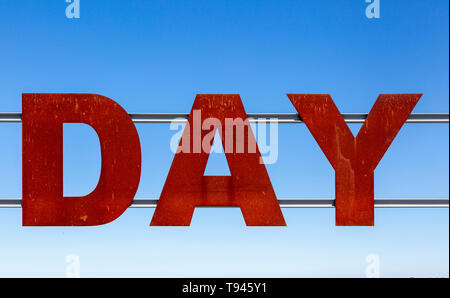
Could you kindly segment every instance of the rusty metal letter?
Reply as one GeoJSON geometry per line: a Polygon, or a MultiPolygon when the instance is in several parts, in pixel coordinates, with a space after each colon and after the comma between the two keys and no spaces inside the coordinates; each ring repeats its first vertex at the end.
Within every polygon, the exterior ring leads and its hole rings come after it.
{"type": "Polygon", "coordinates": [[[313,94],[288,94],[289,98],[304,122],[335,170],[335,188],[336,226],[374,226],[374,171],[376,167],[420,98],[422,94],[404,94],[380,95],[374,105],[358,134],[355,138],[329,95],[313,94]]]}
{"type": "Polygon", "coordinates": [[[141,156],[140,143],[137,131],[132,121],[125,110],[113,100],[103,96],[91,94],[23,94],[23,226],[89,226],[106,224],[118,218],[129,206],[133,199],[139,185],[141,166],[141,156]],[[101,148],[101,175],[97,186],[89,195],[82,197],[63,197],[63,123],[82,123],[90,125],[98,135],[101,148]]]}
{"type": "Polygon", "coordinates": [[[247,126],[244,144],[248,147],[256,141],[249,125],[248,119],[239,95],[197,95],[180,143],[179,148],[182,142],[189,142],[189,146],[194,149],[187,153],[182,149],[176,153],[151,222],[151,226],[189,226],[196,206],[240,207],[245,221],[248,226],[286,226],[285,222],[275,194],[264,164],[260,162],[261,155],[258,149],[241,153],[235,150],[243,144],[239,142],[237,133],[230,133],[230,119],[239,119],[244,121],[232,121],[237,129],[243,131],[242,126],[247,126]],[[217,129],[221,135],[223,148],[232,148],[225,143],[230,144],[230,138],[234,145],[231,153],[225,149],[225,153],[231,176],[203,176],[210,152],[214,134],[217,129]],[[216,119],[214,127],[206,130],[202,129],[198,130],[200,123],[194,119],[195,115],[199,115],[202,123],[207,119],[216,119]],[[208,136],[206,150],[200,150],[200,143],[208,136]]]}

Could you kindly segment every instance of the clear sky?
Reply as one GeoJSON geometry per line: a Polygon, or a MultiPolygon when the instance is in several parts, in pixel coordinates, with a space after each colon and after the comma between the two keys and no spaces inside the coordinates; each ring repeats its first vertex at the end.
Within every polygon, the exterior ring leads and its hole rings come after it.
{"type": "MultiPolygon", "coordinates": [[[[449,112],[449,1],[381,0],[381,18],[369,20],[364,13],[367,5],[364,0],[341,1],[331,0],[309,1],[245,0],[142,1],[80,0],[80,19],[65,18],[66,1],[0,0],[0,112],[21,112],[21,93],[34,92],[82,92],[102,94],[115,100],[129,112],[189,112],[196,93],[239,93],[247,112],[295,112],[286,93],[329,93],[342,113],[367,113],[380,93],[424,93],[414,112],[449,112]]],[[[79,255],[81,276],[244,277],[365,276],[367,254],[378,254],[381,276],[443,277],[449,274],[449,209],[375,209],[375,227],[334,227],[334,209],[282,209],[288,227],[246,227],[239,208],[196,208],[191,227],[149,227],[154,209],[129,209],[113,223],[99,227],[77,228],[21,227],[21,209],[0,209],[0,276],[66,276],[66,255],[79,255]]],[[[375,197],[380,198],[449,198],[449,124],[407,124],[402,129],[375,171],[375,197]]],[[[279,125],[279,154],[277,162],[266,167],[278,198],[334,198],[334,171],[304,125],[279,125]]],[[[65,195],[86,195],[97,183],[100,165],[98,141],[92,129],[82,125],[65,125],[64,152],[65,195]]],[[[137,126],[140,135],[143,159],[141,181],[136,198],[159,197],[173,157],[169,144],[174,133],[167,124],[155,125],[141,124],[137,126]]],[[[0,124],[0,198],[21,197],[21,124],[0,124]]],[[[224,159],[217,158],[207,170],[219,174],[227,171],[224,159]]],[[[355,134],[360,126],[354,125],[352,129],[355,134]]]]}

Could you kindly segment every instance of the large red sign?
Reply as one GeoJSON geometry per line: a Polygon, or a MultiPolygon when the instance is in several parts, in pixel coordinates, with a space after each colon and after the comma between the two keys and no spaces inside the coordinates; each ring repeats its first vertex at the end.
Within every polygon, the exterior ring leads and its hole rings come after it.
{"type": "Polygon", "coordinates": [[[360,130],[355,138],[329,95],[289,94],[289,98],[304,122],[326,156],[335,171],[335,187],[336,225],[343,226],[370,226],[374,224],[374,170],[380,161],[402,126],[405,122],[421,96],[416,94],[380,95],[360,130]]]}
{"type": "MultiPolygon", "coordinates": [[[[119,217],[130,206],[139,185],[141,166],[141,154],[139,136],[131,119],[125,110],[112,100],[103,96],[91,94],[24,94],[22,116],[23,128],[23,226],[91,226],[109,223],[119,217]],[[97,133],[100,141],[102,161],[100,180],[94,191],[85,197],[63,197],[63,123],[82,123],[90,125],[97,133]]],[[[274,191],[250,126],[239,95],[197,95],[150,225],[157,226],[189,226],[196,206],[239,207],[248,226],[282,226],[286,225],[274,191]],[[220,133],[231,176],[203,176],[216,132],[220,133]],[[202,129],[196,130],[196,112],[203,124],[202,129]]],[[[380,95],[357,136],[354,137],[329,95],[289,94],[289,98],[335,170],[336,183],[336,226],[370,226],[374,224],[374,170],[420,98],[421,94],[402,94],[380,95]]]]}

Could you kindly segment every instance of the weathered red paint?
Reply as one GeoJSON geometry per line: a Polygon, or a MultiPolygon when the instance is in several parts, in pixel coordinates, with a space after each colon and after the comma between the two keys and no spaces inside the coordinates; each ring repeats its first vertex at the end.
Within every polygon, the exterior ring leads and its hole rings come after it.
{"type": "MultiPolygon", "coordinates": [[[[182,141],[189,139],[194,153],[176,152],[151,223],[152,226],[189,226],[196,206],[206,206],[229,207],[240,207],[245,221],[248,226],[286,226],[285,222],[264,164],[260,162],[261,155],[257,147],[255,153],[249,153],[247,149],[245,153],[229,152],[225,152],[231,176],[203,176],[206,167],[213,139],[209,143],[206,150],[200,150],[196,144],[207,136],[215,133],[216,128],[209,130],[201,130],[201,136],[194,131],[193,110],[201,110],[201,120],[213,117],[220,120],[221,126],[222,145],[225,149],[226,138],[231,136],[225,134],[226,127],[225,119],[245,118],[245,126],[249,128],[247,117],[239,95],[197,95],[190,114],[187,125],[183,133],[182,141]]],[[[257,143],[251,129],[246,129],[245,140],[257,143]]],[[[233,133],[233,144],[237,145],[236,133],[233,133]]]]}
{"type": "Polygon", "coordinates": [[[137,190],[140,178],[141,162],[140,142],[135,126],[125,110],[112,100],[104,96],[89,94],[23,94],[22,110],[23,150],[23,226],[88,226],[105,224],[114,220],[122,214],[129,206],[137,190]],[[90,125],[98,135],[101,147],[101,172],[98,184],[93,192],[83,197],[63,197],[63,123],[84,123],[90,125]]]}
{"type": "MultiPolygon", "coordinates": [[[[121,215],[131,203],[138,187],[140,177],[141,155],[139,138],[135,127],[125,110],[112,100],[99,95],[85,94],[23,94],[23,226],[87,226],[104,224],[112,221],[121,215]],[[63,123],[84,123],[92,126],[99,136],[102,156],[102,168],[98,185],[92,193],[84,197],[63,197],[63,152],[62,147],[63,123]]],[[[186,226],[190,224],[195,208],[201,206],[240,207],[247,226],[284,226],[285,222],[260,154],[239,95],[197,95],[179,146],[180,152],[176,154],[151,223],[154,226],[186,226]],[[201,128],[196,133],[195,111],[201,111],[200,124],[206,119],[215,118],[218,123],[231,176],[203,176],[217,127],[201,128]],[[237,133],[226,129],[230,119],[246,119],[237,125],[245,134],[242,140],[237,139],[237,133]],[[232,140],[232,152],[228,151],[227,140],[232,140]],[[255,144],[255,151],[249,152],[250,144],[255,144]]],[[[336,196],[336,226],[369,226],[374,224],[374,170],[420,98],[421,94],[380,95],[355,139],[329,95],[289,94],[289,98],[335,170],[336,196]]]]}
{"type": "Polygon", "coordinates": [[[420,98],[422,94],[406,94],[380,95],[374,105],[358,134],[355,138],[329,95],[315,94],[289,94],[288,96],[302,119],[335,170],[335,182],[336,226],[374,226],[374,170],[420,98]]]}

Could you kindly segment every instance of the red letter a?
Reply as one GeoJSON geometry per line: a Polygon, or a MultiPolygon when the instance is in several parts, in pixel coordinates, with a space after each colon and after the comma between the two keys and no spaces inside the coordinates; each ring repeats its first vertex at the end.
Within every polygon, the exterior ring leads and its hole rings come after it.
{"type": "Polygon", "coordinates": [[[125,110],[112,100],[103,96],[90,94],[23,94],[23,127],[23,226],[88,226],[105,224],[114,220],[122,214],[129,206],[136,192],[140,179],[141,155],[139,138],[135,127],[125,110]],[[63,197],[63,123],[84,123],[90,125],[97,133],[100,141],[102,161],[100,178],[97,186],[93,192],[84,197],[63,197]]]}
{"type": "Polygon", "coordinates": [[[410,94],[380,95],[369,114],[358,134],[355,138],[329,95],[288,94],[288,96],[295,108],[331,164],[335,171],[335,191],[336,225],[341,226],[374,226],[374,170],[380,161],[421,96],[420,94],[410,94]]]}
{"type": "Polygon", "coordinates": [[[285,226],[285,222],[265,167],[261,160],[261,156],[257,146],[253,150],[252,154],[249,149],[251,143],[256,142],[239,95],[197,95],[178,149],[182,148],[181,142],[187,142],[195,149],[187,152],[183,149],[176,153],[153,217],[151,222],[151,226],[189,226],[196,206],[240,207],[246,224],[250,226],[285,226]],[[221,133],[223,146],[230,171],[231,176],[203,176],[213,140],[212,137],[217,129],[221,133]],[[238,133],[233,133],[234,127],[239,131],[246,131],[245,136],[247,143],[247,152],[239,150],[243,144],[239,137],[238,133]],[[213,129],[205,128],[205,123],[209,121],[215,124],[213,129]],[[199,115],[203,124],[203,129],[198,129],[200,125],[195,117],[199,115]],[[201,140],[204,145],[203,150],[199,150],[201,140]],[[234,145],[229,146],[231,140],[234,145]],[[208,142],[204,142],[207,137],[208,142]]]}

